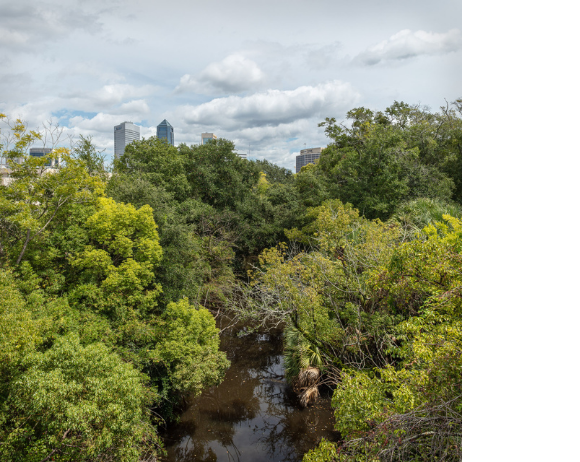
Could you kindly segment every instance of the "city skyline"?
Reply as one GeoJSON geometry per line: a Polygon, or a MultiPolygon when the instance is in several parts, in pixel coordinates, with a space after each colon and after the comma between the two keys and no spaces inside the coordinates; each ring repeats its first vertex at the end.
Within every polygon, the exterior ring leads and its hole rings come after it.
{"type": "Polygon", "coordinates": [[[174,143],[198,144],[199,134],[212,131],[234,142],[238,150],[247,152],[251,144],[250,158],[265,159],[293,170],[297,153],[305,147],[323,146],[329,142],[319,124],[328,116],[344,122],[347,111],[360,106],[382,111],[396,101],[430,106],[433,111],[462,95],[461,65],[462,31],[460,0],[406,2],[363,0],[355,9],[340,1],[300,2],[286,5],[275,2],[266,4],[253,0],[243,3],[223,1],[197,5],[169,0],[168,7],[180,13],[167,18],[159,14],[155,3],[147,0],[135,5],[104,1],[98,3],[48,0],[45,4],[26,0],[5,6],[0,18],[1,46],[5,65],[0,71],[0,112],[26,120],[34,128],[51,118],[66,128],[67,134],[90,136],[111,162],[114,150],[111,127],[128,119],[141,126],[141,137],[156,136],[156,126],[165,118],[174,126],[174,143]],[[213,16],[217,8],[220,12],[220,23],[201,21],[192,29],[191,18],[213,16]],[[177,47],[177,43],[207,44],[203,46],[177,47]]]}

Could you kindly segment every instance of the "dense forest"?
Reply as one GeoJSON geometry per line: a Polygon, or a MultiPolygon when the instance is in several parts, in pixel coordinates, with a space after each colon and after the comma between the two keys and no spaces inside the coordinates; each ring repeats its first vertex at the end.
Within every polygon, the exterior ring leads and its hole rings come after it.
{"type": "Polygon", "coordinates": [[[155,137],[132,143],[110,169],[90,138],[81,137],[71,149],[57,148],[43,158],[27,156],[27,149],[44,134],[28,130],[24,122],[0,115],[4,122],[2,156],[10,159],[11,181],[0,188],[0,458],[15,461],[156,461],[164,456],[158,428],[175,419],[184,402],[221,381],[229,363],[222,350],[214,316],[221,312],[259,328],[284,326],[286,379],[306,407],[316,400],[320,386],[332,387],[336,426],[343,439],[337,443],[324,440],[304,457],[305,461],[368,460],[459,460],[461,456],[461,314],[462,286],[461,175],[462,142],[461,99],[434,112],[398,101],[384,111],[357,108],[349,111],[343,124],[330,117],[321,123],[330,142],[318,161],[295,174],[270,162],[237,157],[234,144],[221,138],[210,144],[174,147],[155,137]],[[47,172],[47,159],[59,165],[47,172]]]}

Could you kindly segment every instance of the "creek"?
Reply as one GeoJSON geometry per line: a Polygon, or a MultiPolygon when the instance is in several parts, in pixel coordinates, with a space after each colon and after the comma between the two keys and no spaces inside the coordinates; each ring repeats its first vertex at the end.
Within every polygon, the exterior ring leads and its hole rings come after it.
{"type": "MultiPolygon", "coordinates": [[[[167,462],[220,462],[224,461],[249,462],[284,461],[289,462],[300,461],[305,453],[316,446],[323,437],[331,441],[337,441],[340,435],[333,430],[334,418],[330,403],[330,390],[321,390],[321,396],[315,404],[304,409],[300,406],[297,396],[287,384],[284,377],[283,339],[282,332],[274,329],[257,333],[248,331],[245,327],[233,327],[222,332],[220,349],[226,352],[231,364],[222,383],[205,391],[202,395],[192,400],[181,416],[180,422],[169,427],[163,436],[167,452],[167,462]]],[[[227,320],[218,318],[217,322],[220,329],[227,320]]]]}

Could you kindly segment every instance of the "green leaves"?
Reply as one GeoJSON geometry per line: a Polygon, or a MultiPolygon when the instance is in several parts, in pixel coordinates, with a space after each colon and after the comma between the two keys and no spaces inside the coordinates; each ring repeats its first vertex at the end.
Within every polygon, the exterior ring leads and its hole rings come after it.
{"type": "Polygon", "coordinates": [[[350,436],[358,432],[370,429],[369,428],[367,421],[379,417],[387,405],[387,388],[382,381],[371,378],[368,373],[358,371],[343,372],[341,383],[333,395],[332,404],[335,410],[334,414],[336,419],[336,429],[339,430],[344,437],[350,436]]]}
{"type": "Polygon", "coordinates": [[[138,461],[143,453],[155,451],[159,443],[154,428],[149,421],[147,406],[152,403],[153,394],[146,389],[142,375],[101,344],[95,344],[84,347],[80,344],[78,336],[68,335],[57,340],[52,348],[43,353],[30,354],[26,359],[27,370],[10,384],[10,395],[6,403],[9,407],[1,433],[3,444],[0,448],[0,454],[7,460],[39,461],[52,454],[58,460],[93,460],[108,456],[120,461],[138,461]]]}
{"type": "Polygon", "coordinates": [[[444,213],[441,221],[433,221],[432,213],[425,228],[413,236],[403,234],[395,221],[387,225],[378,220],[372,221],[359,217],[357,209],[334,200],[309,210],[310,225],[289,232],[311,246],[310,252],[288,252],[294,247],[282,245],[265,251],[260,256],[260,269],[253,273],[252,287],[242,309],[250,317],[286,322],[285,355],[289,377],[318,360],[322,372],[343,373],[333,396],[337,428],[347,441],[340,446],[326,444],[308,454],[306,460],[372,460],[383,450],[400,451],[397,441],[404,435],[417,443],[403,445],[401,451],[409,449],[403,460],[430,460],[429,452],[458,455],[461,395],[461,255],[462,229],[460,220],[444,213]],[[424,435],[435,435],[429,441],[424,435]]]}
{"type": "Polygon", "coordinates": [[[45,165],[46,159],[27,156],[22,163],[12,165],[11,180],[8,185],[0,187],[0,237],[6,246],[4,250],[15,264],[19,265],[24,257],[28,245],[42,238],[48,227],[65,220],[70,210],[75,204],[94,203],[97,197],[103,194],[104,184],[100,178],[90,176],[85,167],[84,163],[71,157],[66,149],[59,148],[53,151],[49,156],[61,159],[58,168],[47,173],[45,165]]]}
{"type": "Polygon", "coordinates": [[[161,260],[162,253],[151,208],[146,205],[137,210],[133,205],[119,203],[109,198],[99,198],[93,215],[89,217],[83,227],[87,233],[88,244],[76,254],[69,256],[70,265],[77,271],[75,276],[81,284],[71,287],[70,300],[75,304],[80,304],[106,313],[113,319],[125,319],[131,310],[137,310],[142,315],[150,311],[155,307],[160,288],[154,284],[154,270],[161,260]]]}
{"type": "Polygon", "coordinates": [[[190,305],[187,299],[183,299],[176,303],[170,303],[162,316],[163,322],[160,326],[160,338],[155,349],[149,354],[155,360],[163,361],[168,369],[173,388],[183,395],[198,395],[205,388],[219,383],[229,364],[224,352],[218,351],[219,345],[219,332],[215,325],[215,320],[208,310],[190,305]]]}
{"type": "Polygon", "coordinates": [[[401,202],[423,197],[444,201],[461,200],[461,118],[455,110],[443,107],[441,113],[432,113],[417,106],[396,102],[384,112],[373,112],[364,108],[353,109],[346,114],[352,126],[337,124],[335,119],[328,119],[321,124],[333,142],[323,152],[317,165],[309,175],[317,178],[318,183],[325,185],[329,196],[354,205],[367,218],[388,219],[401,202]]]}

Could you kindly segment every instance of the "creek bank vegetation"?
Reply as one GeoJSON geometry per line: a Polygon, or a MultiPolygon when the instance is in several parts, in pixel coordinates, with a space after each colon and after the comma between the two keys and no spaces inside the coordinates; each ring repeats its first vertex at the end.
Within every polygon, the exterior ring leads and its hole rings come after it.
{"type": "Polygon", "coordinates": [[[303,232],[293,230],[288,233],[308,243],[308,250],[289,251],[286,245],[264,251],[260,258],[260,267],[252,272],[251,282],[239,288],[241,304],[231,307],[243,316],[266,323],[283,323],[286,327],[286,369],[304,406],[317,398],[317,386],[328,383],[336,386],[332,402],[335,409],[336,427],[346,438],[342,446],[326,442],[306,460],[331,460],[340,453],[341,460],[398,457],[403,453],[428,460],[460,457],[461,431],[461,221],[444,213],[442,220],[429,225],[412,239],[405,239],[398,225],[361,218],[356,210],[333,199],[310,212],[317,217],[303,232]],[[412,414],[419,420],[410,426],[409,419],[412,414]]]}
{"type": "Polygon", "coordinates": [[[335,387],[332,401],[341,443],[323,442],[304,457],[309,461],[354,460],[459,460],[461,452],[461,100],[436,112],[398,102],[381,112],[353,108],[342,125],[331,118],[322,123],[330,142],[317,163],[296,174],[265,161],[239,159],[231,142],[220,139],[203,146],[173,146],[154,138],[131,143],[110,172],[89,138],[83,138],[70,149],[58,148],[48,155],[59,164],[45,175],[46,159],[26,156],[28,147],[44,135],[4,116],[2,156],[9,159],[12,182],[0,187],[0,365],[0,455],[9,461],[88,460],[155,461],[164,453],[156,428],[176,418],[185,400],[220,382],[229,362],[221,351],[214,316],[224,312],[255,323],[284,326],[286,377],[305,407],[317,399],[320,384],[335,387]]]}

